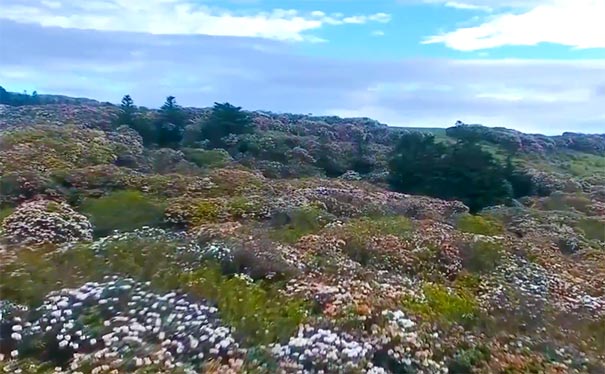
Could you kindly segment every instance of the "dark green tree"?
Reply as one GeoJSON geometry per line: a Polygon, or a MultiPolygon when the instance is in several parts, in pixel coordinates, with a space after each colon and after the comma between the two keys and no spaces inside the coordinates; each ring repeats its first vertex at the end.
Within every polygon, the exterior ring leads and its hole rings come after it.
{"type": "Polygon", "coordinates": [[[165,101],[160,110],[160,116],[159,120],[156,124],[157,142],[160,147],[178,147],[183,135],[186,124],[186,116],[181,107],[177,104],[174,96],[168,96],[165,101]]]}
{"type": "Polygon", "coordinates": [[[8,91],[1,86],[0,87],[0,104],[4,104],[8,105],[9,103],[10,93],[9,95],[8,91]]]}
{"type": "Polygon", "coordinates": [[[223,138],[230,134],[245,134],[254,132],[254,125],[249,115],[243,111],[241,107],[237,107],[229,103],[215,103],[209,118],[202,124],[202,138],[208,140],[211,147],[225,147],[223,138]]]}
{"type": "Polygon", "coordinates": [[[126,125],[130,127],[134,127],[136,110],[133,100],[130,95],[126,95],[122,98],[120,108],[121,110],[119,114],[118,121],[119,125],[126,125]]]}
{"type": "Polygon", "coordinates": [[[513,196],[513,187],[508,178],[514,172],[501,165],[490,153],[484,150],[477,144],[467,140],[448,146],[435,142],[433,136],[419,133],[410,133],[402,136],[397,145],[390,163],[390,171],[391,185],[396,189],[403,192],[417,194],[423,194],[445,199],[453,199],[463,201],[473,213],[486,206],[509,203],[513,196]]]}
{"type": "Polygon", "coordinates": [[[391,184],[395,189],[409,193],[423,193],[431,195],[440,195],[442,190],[445,163],[442,161],[446,154],[446,147],[440,143],[436,143],[433,135],[417,132],[411,132],[401,136],[396,146],[392,157],[390,161],[390,180],[391,184]]]}

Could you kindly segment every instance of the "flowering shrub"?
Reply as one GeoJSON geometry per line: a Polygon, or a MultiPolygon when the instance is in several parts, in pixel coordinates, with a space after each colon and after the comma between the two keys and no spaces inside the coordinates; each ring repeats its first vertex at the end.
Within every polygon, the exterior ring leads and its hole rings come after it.
{"type": "Polygon", "coordinates": [[[117,159],[116,152],[116,144],[111,142],[103,132],[75,126],[41,126],[6,132],[0,134],[0,175],[11,172],[27,170],[45,173],[54,169],[62,169],[82,167],[91,165],[111,163],[117,159]]]}
{"type": "Polygon", "coordinates": [[[21,204],[16,208],[14,212],[5,218],[2,222],[2,226],[4,234],[10,241],[26,244],[61,243],[92,239],[92,225],[86,217],[76,212],[67,203],[44,200],[38,200],[21,204]]]}
{"type": "Polygon", "coordinates": [[[24,321],[21,317],[8,315],[2,321],[13,333],[4,342],[15,357],[36,353],[40,355],[51,355],[58,364],[71,360],[69,365],[72,370],[96,373],[105,372],[105,365],[110,365],[124,373],[133,372],[140,367],[155,364],[162,368],[171,369],[184,365],[189,368],[198,367],[210,358],[222,359],[236,354],[238,346],[231,334],[231,329],[222,324],[214,307],[189,301],[186,296],[173,293],[159,294],[151,292],[146,285],[129,279],[112,277],[101,283],[89,282],[76,289],[63,289],[49,294],[37,310],[33,319],[24,321]],[[39,345],[42,340],[46,344],[39,345]]]}

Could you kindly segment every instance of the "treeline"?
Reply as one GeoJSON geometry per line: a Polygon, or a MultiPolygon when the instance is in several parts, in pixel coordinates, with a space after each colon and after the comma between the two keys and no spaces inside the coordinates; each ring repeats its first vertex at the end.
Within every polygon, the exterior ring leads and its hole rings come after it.
{"type": "Polygon", "coordinates": [[[41,100],[37,92],[38,91],[33,91],[31,95],[26,92],[22,93],[9,92],[0,85],[0,104],[7,105],[15,106],[32,105],[39,105],[41,102],[41,100]]]}
{"type": "Polygon", "coordinates": [[[512,161],[512,153],[508,156],[506,162],[500,162],[490,152],[486,151],[472,138],[459,138],[455,144],[438,143],[432,135],[414,132],[402,136],[396,146],[389,164],[390,172],[390,182],[393,188],[404,193],[427,195],[445,199],[453,199],[462,201],[474,212],[488,206],[503,204],[511,204],[513,199],[534,193],[531,177],[515,167],[512,161]]]}
{"type": "MultiPolygon", "coordinates": [[[[117,125],[126,125],[136,130],[142,137],[145,145],[153,147],[223,149],[237,158],[245,157],[287,163],[287,156],[293,147],[300,150],[298,168],[315,167],[329,177],[337,177],[348,170],[354,170],[364,175],[384,170],[376,170],[370,145],[372,139],[361,129],[354,137],[354,147],[352,153],[346,157],[336,152],[329,137],[319,137],[317,150],[307,150],[291,144],[285,152],[279,144],[262,142],[262,133],[257,132],[251,117],[241,108],[228,103],[215,103],[209,115],[193,122],[182,107],[178,105],[174,96],[169,96],[156,115],[149,115],[148,111],[137,108],[131,97],[127,95],[122,99],[120,115],[117,120],[117,125]],[[347,160],[345,166],[342,161],[347,160]]],[[[534,193],[531,178],[518,169],[512,161],[512,149],[505,163],[500,161],[480,146],[475,136],[458,136],[455,143],[437,142],[433,135],[417,132],[402,134],[395,145],[388,164],[389,181],[393,189],[407,193],[425,195],[446,199],[455,199],[464,202],[473,212],[492,205],[512,203],[513,199],[534,193]]]]}
{"type": "Polygon", "coordinates": [[[192,123],[183,109],[176,101],[175,96],[168,96],[159,111],[159,116],[149,116],[139,110],[135,105],[130,95],[125,95],[121,102],[121,110],[117,120],[117,125],[126,125],[136,130],[141,136],[145,145],[162,147],[177,148],[184,146],[201,146],[205,148],[220,148],[226,146],[226,138],[231,134],[237,135],[254,132],[254,126],[251,117],[239,107],[234,106],[228,103],[214,103],[210,116],[200,122],[192,123]]]}

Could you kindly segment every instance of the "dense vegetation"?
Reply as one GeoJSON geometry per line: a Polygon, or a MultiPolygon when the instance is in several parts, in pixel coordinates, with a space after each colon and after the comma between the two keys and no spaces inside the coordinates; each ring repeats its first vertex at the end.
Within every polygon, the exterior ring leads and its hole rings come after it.
{"type": "Polygon", "coordinates": [[[327,373],[444,373],[519,374],[601,373],[605,368],[605,187],[604,155],[590,142],[601,137],[572,135],[560,139],[460,124],[447,130],[395,129],[365,118],[349,119],[247,111],[225,102],[203,109],[181,107],[171,96],[158,111],[136,106],[133,99],[125,95],[120,106],[87,102],[27,103],[0,107],[0,371],[12,373],[327,373]],[[583,138],[572,147],[565,141],[583,138]]]}

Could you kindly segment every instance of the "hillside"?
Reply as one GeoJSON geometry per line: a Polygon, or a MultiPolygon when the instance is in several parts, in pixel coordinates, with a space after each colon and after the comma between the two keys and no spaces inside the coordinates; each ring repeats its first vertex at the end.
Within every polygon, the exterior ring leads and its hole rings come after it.
{"type": "Polygon", "coordinates": [[[226,103],[209,108],[180,108],[170,97],[160,110],[135,107],[126,97],[121,106],[87,101],[0,106],[0,368],[7,372],[38,373],[529,373],[604,373],[605,356],[605,135],[565,133],[560,136],[547,136],[459,123],[445,130],[394,128],[367,118],[345,118],[243,111],[226,103]],[[492,175],[503,183],[489,184],[492,175]],[[434,139],[416,133],[434,133],[434,139]]]}

